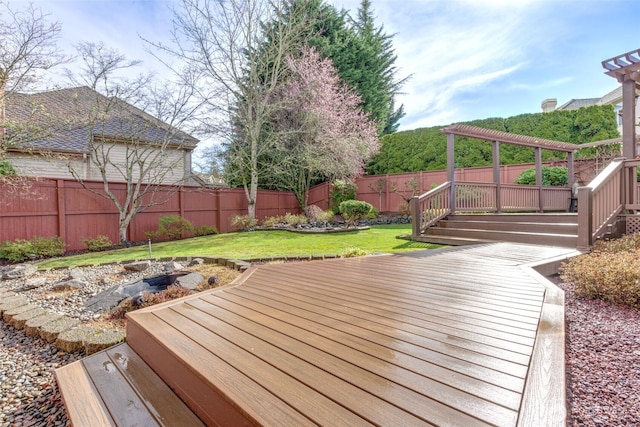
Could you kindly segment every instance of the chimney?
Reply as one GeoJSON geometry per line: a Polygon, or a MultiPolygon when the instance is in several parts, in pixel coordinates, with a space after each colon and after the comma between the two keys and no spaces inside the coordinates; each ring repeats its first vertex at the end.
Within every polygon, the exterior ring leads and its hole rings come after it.
{"type": "Polygon", "coordinates": [[[546,112],[550,112],[554,111],[557,105],[557,99],[555,98],[548,98],[543,101],[541,105],[542,111],[546,113],[546,112]]]}

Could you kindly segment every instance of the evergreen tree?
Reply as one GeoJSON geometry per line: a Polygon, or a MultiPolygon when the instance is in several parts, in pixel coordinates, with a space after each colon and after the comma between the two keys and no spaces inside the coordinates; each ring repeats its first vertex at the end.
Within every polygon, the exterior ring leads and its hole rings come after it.
{"type": "Polygon", "coordinates": [[[340,75],[362,96],[362,108],[370,117],[378,123],[380,136],[395,132],[399,125],[399,121],[404,115],[404,109],[401,105],[396,111],[394,103],[394,99],[407,78],[398,80],[395,64],[397,57],[394,52],[392,43],[393,35],[385,34],[383,26],[375,27],[375,19],[370,0],[362,0],[358,12],[357,19],[352,22],[359,41],[358,48],[354,53],[356,58],[352,63],[354,68],[351,75],[340,75]]]}
{"type": "Polygon", "coordinates": [[[287,4],[274,26],[292,22],[293,17],[300,16],[300,10],[308,21],[307,30],[300,35],[302,44],[313,47],[325,58],[330,58],[337,70],[340,79],[359,94],[361,99],[361,107],[367,114],[370,119],[377,122],[379,136],[397,131],[400,119],[405,115],[403,106],[396,109],[394,99],[406,79],[397,79],[396,56],[393,49],[392,36],[385,34],[383,27],[376,27],[370,0],[363,0],[358,12],[357,19],[352,19],[345,10],[340,11],[323,0],[288,0],[287,4]]]}

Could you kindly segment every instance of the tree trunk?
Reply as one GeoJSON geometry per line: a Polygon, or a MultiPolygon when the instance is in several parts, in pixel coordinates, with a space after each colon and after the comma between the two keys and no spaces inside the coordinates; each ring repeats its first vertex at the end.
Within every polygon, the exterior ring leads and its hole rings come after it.
{"type": "Polygon", "coordinates": [[[128,240],[127,239],[127,231],[129,224],[130,220],[129,220],[127,215],[123,212],[120,212],[119,226],[119,230],[120,242],[125,245],[128,240]]]}

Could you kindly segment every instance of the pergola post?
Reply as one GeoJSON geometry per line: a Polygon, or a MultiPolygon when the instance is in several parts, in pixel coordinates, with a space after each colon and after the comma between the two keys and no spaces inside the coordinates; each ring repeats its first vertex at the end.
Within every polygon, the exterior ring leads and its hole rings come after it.
{"type": "Polygon", "coordinates": [[[497,213],[501,213],[501,187],[500,164],[500,145],[498,141],[492,141],[493,168],[493,179],[496,186],[496,193],[495,197],[497,213]]]}
{"type": "Polygon", "coordinates": [[[567,161],[568,181],[568,185],[573,189],[573,185],[576,180],[575,175],[575,165],[574,167],[575,152],[570,152],[568,153],[567,154],[567,161]]]}
{"type": "Polygon", "coordinates": [[[622,126],[623,130],[622,134],[623,142],[623,156],[627,159],[633,159],[636,157],[635,134],[636,125],[635,121],[636,113],[636,82],[625,75],[623,78],[622,87],[623,96],[622,121],[622,126]]]}
{"type": "Polygon", "coordinates": [[[539,212],[543,212],[544,208],[543,197],[542,188],[543,190],[542,167],[542,150],[540,147],[536,147],[535,150],[536,186],[538,187],[539,203],[539,212]]]}
{"type": "MultiPolygon", "coordinates": [[[[622,86],[622,124],[623,156],[628,160],[635,159],[637,153],[636,144],[636,90],[640,88],[640,48],[615,57],[602,62],[602,67],[606,70],[606,74],[617,79],[622,86]]],[[[635,204],[636,198],[636,186],[635,182],[636,168],[634,167],[629,170],[630,176],[626,197],[627,203],[635,204]]]]}
{"type": "Polygon", "coordinates": [[[447,180],[451,183],[450,192],[450,208],[452,212],[455,212],[456,207],[455,200],[455,136],[452,132],[447,135],[447,180]]]}

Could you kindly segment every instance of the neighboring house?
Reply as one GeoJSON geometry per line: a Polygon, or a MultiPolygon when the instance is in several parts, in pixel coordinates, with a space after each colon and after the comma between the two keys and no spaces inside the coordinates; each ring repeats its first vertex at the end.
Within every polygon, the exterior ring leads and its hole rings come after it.
{"type": "MultiPolygon", "coordinates": [[[[573,99],[566,102],[559,107],[556,108],[557,104],[557,99],[553,98],[544,100],[541,105],[543,112],[550,112],[556,110],[572,110],[593,105],[613,105],[617,116],[618,130],[622,136],[622,88],[621,86],[599,98],[573,99]]],[[[640,98],[636,95],[636,123],[640,123],[640,98]]],[[[640,134],[640,125],[636,129],[636,134],[640,134]]]]}
{"type": "Polygon", "coordinates": [[[152,165],[153,169],[145,174],[144,182],[171,184],[190,182],[197,184],[191,177],[191,157],[198,140],[137,108],[117,98],[108,98],[86,86],[32,94],[11,93],[6,96],[6,134],[16,142],[7,151],[7,158],[20,175],[53,178],[73,178],[72,169],[80,180],[103,180],[100,169],[104,169],[108,182],[125,182],[122,171],[128,167],[135,171],[152,165]]]}

